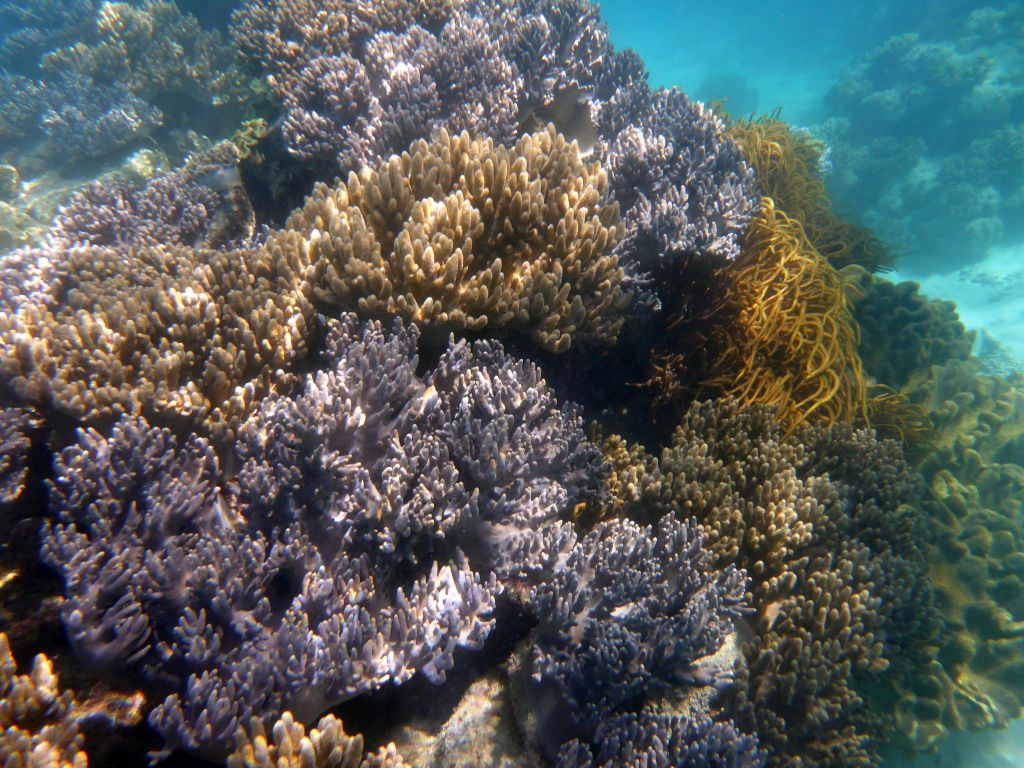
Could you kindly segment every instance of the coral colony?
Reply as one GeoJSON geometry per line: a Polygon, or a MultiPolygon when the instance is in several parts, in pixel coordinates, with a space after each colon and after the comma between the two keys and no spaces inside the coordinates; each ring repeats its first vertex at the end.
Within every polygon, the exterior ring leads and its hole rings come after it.
{"type": "MultiPolygon", "coordinates": [[[[676,90],[651,90],[638,55],[613,49],[597,8],[584,0],[250,0],[203,23],[172,2],[77,3],[0,4],[0,135],[4,140],[3,206],[18,212],[30,176],[88,161],[94,169],[47,214],[14,215],[0,266],[0,763],[11,768],[141,765],[150,757],[233,766],[556,765],[560,766],[877,767],[882,748],[933,749],[950,731],[1000,726],[1019,715],[1024,692],[1023,380],[983,375],[953,308],[873,276],[892,261],[877,237],[833,214],[820,174],[821,144],[772,117],[734,121],[676,90]],[[602,392],[631,391],[623,435],[602,428],[602,392]],[[641,369],[616,364],[625,345],[641,369]]],[[[914,62],[914,40],[895,40],[867,57],[831,98],[856,110],[882,61],[914,62]]]]}

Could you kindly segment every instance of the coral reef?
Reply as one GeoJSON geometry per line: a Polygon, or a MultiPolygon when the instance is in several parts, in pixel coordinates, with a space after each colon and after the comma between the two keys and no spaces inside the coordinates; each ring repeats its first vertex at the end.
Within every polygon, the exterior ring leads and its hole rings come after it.
{"type": "Polygon", "coordinates": [[[754,184],[754,174],[737,145],[727,136],[724,123],[708,108],[676,89],[655,91],[646,107],[630,115],[628,125],[606,140],[608,148],[601,154],[608,171],[611,190],[622,209],[629,236],[625,249],[646,269],[654,269],[660,257],[712,258],[724,263],[738,257],[744,232],[757,212],[759,200],[754,184]]]}
{"type": "Polygon", "coordinates": [[[693,405],[660,457],[653,457],[613,436],[604,441],[616,496],[605,514],[626,515],[645,521],[668,513],[695,518],[703,527],[718,567],[734,565],[748,571],[753,602],[752,637],[742,648],[746,664],[738,668],[734,704],[737,724],[755,729],[772,765],[877,765],[878,719],[893,719],[884,704],[875,709],[857,692],[858,681],[871,680],[894,688],[928,668],[934,659],[937,625],[921,542],[923,518],[915,503],[921,490],[893,442],[877,442],[871,433],[845,427],[802,426],[789,436],[767,407],[740,408],[735,401],[712,401],[693,405]]]}
{"type": "Polygon", "coordinates": [[[1019,604],[1019,557],[1024,548],[1020,525],[1021,469],[1024,464],[1021,379],[983,376],[980,361],[970,356],[975,334],[965,331],[951,302],[933,301],[921,295],[917,283],[889,284],[858,270],[844,270],[857,317],[862,323],[862,345],[867,373],[926,417],[929,429],[928,450],[916,451],[915,463],[929,489],[921,505],[928,520],[929,573],[935,586],[936,605],[944,622],[940,651],[931,667],[901,689],[895,725],[918,748],[934,747],[951,731],[1001,726],[1020,714],[1024,688],[1017,672],[1022,668],[1022,647],[1014,628],[1024,615],[1019,604]]]}
{"type": "Polygon", "coordinates": [[[635,55],[614,52],[596,7],[583,0],[552,0],[490,3],[441,0],[414,3],[398,0],[368,12],[361,4],[344,0],[323,4],[277,0],[250,0],[235,13],[231,32],[241,53],[264,75],[287,109],[282,129],[291,151],[305,160],[315,159],[321,173],[335,170],[348,171],[405,149],[413,140],[429,137],[441,130],[485,134],[498,142],[513,143],[524,126],[532,130],[550,120],[588,145],[596,138],[593,125],[605,105],[618,103],[620,90],[646,90],[645,75],[635,55]],[[350,90],[359,94],[358,98],[346,98],[350,90]]]}
{"type": "Polygon", "coordinates": [[[561,768],[613,768],[620,765],[635,768],[651,765],[705,765],[726,768],[761,768],[765,763],[765,755],[758,751],[755,740],[740,733],[730,724],[714,723],[706,718],[692,719],[645,714],[614,716],[600,726],[598,737],[600,748],[595,752],[576,743],[567,744],[560,754],[557,765],[561,768]]]}
{"type": "MultiPolygon", "coordinates": [[[[0,112],[0,134],[6,141],[2,156],[32,176],[58,167],[72,172],[84,161],[99,161],[136,144],[165,125],[165,111],[175,112],[175,131],[187,126],[222,135],[225,121],[235,120],[244,108],[241,102],[253,95],[252,87],[235,62],[235,53],[216,30],[203,28],[194,16],[183,14],[173,2],[146,0],[140,4],[76,2],[49,9],[49,2],[21,11],[6,9],[12,23],[0,44],[2,108],[0,112]]],[[[159,136],[170,148],[174,130],[159,136]]]]}
{"type": "Polygon", "coordinates": [[[32,446],[32,435],[39,431],[41,423],[39,417],[30,410],[14,407],[0,408],[0,510],[17,502],[23,493],[29,470],[29,456],[32,446]]]}
{"type": "Polygon", "coordinates": [[[58,678],[49,659],[41,654],[35,657],[30,675],[17,675],[17,667],[10,650],[7,635],[0,632],[0,758],[8,768],[87,768],[88,759],[84,749],[84,740],[74,716],[76,704],[70,691],[61,692],[58,678]]]}
{"type": "Polygon", "coordinates": [[[936,426],[936,449],[920,459],[919,467],[931,491],[926,507],[929,515],[933,548],[932,578],[936,585],[937,602],[947,626],[931,686],[915,692],[907,716],[907,730],[920,729],[928,739],[937,740],[949,729],[965,730],[1003,725],[1020,716],[1024,702],[1024,648],[1018,628],[1024,616],[1021,594],[1024,532],[1021,525],[1021,501],[1024,496],[1024,383],[1019,376],[1003,379],[980,375],[976,360],[953,360],[933,369],[930,378],[908,389],[908,398],[924,408],[936,426]]]}
{"type": "Polygon", "coordinates": [[[848,267],[841,272],[854,317],[860,330],[860,353],[865,373],[875,380],[899,392],[914,381],[926,377],[933,366],[940,366],[951,360],[968,360],[976,334],[967,331],[959,319],[953,302],[933,300],[921,295],[919,284],[909,281],[894,283],[874,277],[858,267],[848,267]]]}
{"type": "Polygon", "coordinates": [[[834,172],[828,180],[835,198],[865,214],[865,221],[887,241],[904,249],[904,266],[918,270],[953,269],[983,258],[987,248],[1019,233],[1024,194],[1021,182],[1024,159],[1019,125],[1024,116],[1024,91],[1019,87],[1021,60],[1016,45],[1024,19],[1024,11],[1018,2],[1001,6],[964,10],[959,21],[932,35],[911,33],[894,36],[863,56],[832,88],[825,101],[834,118],[820,130],[831,146],[834,172]]]}
{"type": "MultiPolygon", "coordinates": [[[[230,433],[278,378],[281,367],[304,353],[313,310],[302,293],[298,267],[259,249],[215,251],[182,247],[149,247],[127,251],[106,246],[83,246],[63,251],[61,259],[42,268],[40,293],[0,312],[0,367],[5,383],[23,400],[87,421],[100,421],[126,413],[142,412],[155,417],[185,419],[218,436],[230,433]]],[[[33,266],[45,263],[49,251],[30,253],[38,259],[33,266]]],[[[28,290],[30,277],[20,282],[28,290]]]]}
{"type": "Polygon", "coordinates": [[[421,140],[405,153],[374,168],[367,168],[334,189],[321,184],[287,223],[286,230],[271,235],[267,247],[273,253],[310,261],[314,296],[323,304],[356,311],[367,317],[399,316],[429,329],[526,331],[542,349],[564,352],[575,338],[607,344],[616,341],[630,297],[615,249],[623,233],[615,205],[604,202],[608,182],[598,164],[581,161],[576,147],[552,129],[523,137],[511,148],[444,132],[433,145],[421,140]]]}
{"type": "Polygon", "coordinates": [[[796,130],[773,114],[755,119],[743,119],[730,123],[727,133],[737,141],[754,170],[758,189],[762,195],[772,198],[775,205],[801,224],[811,244],[833,267],[840,269],[851,264],[857,264],[873,272],[891,268],[895,257],[873,233],[838,216],[832,209],[821,174],[822,157],[827,147],[806,130],[796,130]]]}
{"type": "Polygon", "coordinates": [[[327,346],[334,370],[308,376],[303,394],[270,397],[240,430],[237,482],[220,483],[220,465],[209,443],[196,435],[182,441],[138,418],[119,420],[108,438],[88,429],[57,460],[53,492],[59,519],[45,535],[44,558],[63,573],[68,587],[62,615],[73,646],[95,669],[127,671],[166,697],[149,716],[169,745],[216,754],[226,749],[238,727],[288,709],[304,723],[338,702],[421,672],[433,681],[443,681],[457,647],[479,647],[491,628],[498,575],[525,567],[517,553],[524,539],[533,542],[536,562],[546,560],[538,546],[564,547],[564,537],[543,535],[585,494],[594,494],[602,473],[599,453],[582,439],[582,427],[570,408],[559,409],[534,366],[508,359],[496,345],[454,343],[427,379],[416,377],[415,329],[361,326],[350,315],[333,328],[327,346]],[[456,548],[465,529],[474,564],[456,548]]]}
{"type": "Polygon", "coordinates": [[[211,106],[242,97],[247,93],[243,79],[234,64],[230,48],[223,44],[219,31],[204,29],[194,16],[182,14],[175,3],[164,0],[145,0],[139,6],[117,2],[105,2],[95,15],[95,28],[82,36],[88,41],[50,50],[40,58],[40,70],[51,76],[76,73],[103,83],[118,83],[137,96],[147,100],[166,99],[169,94],[182,94],[211,106]]]}
{"type": "MultiPolygon", "coordinates": [[[[763,198],[760,213],[746,231],[743,253],[735,262],[711,274],[712,286],[696,303],[703,311],[682,310],[670,325],[668,345],[655,350],[655,364],[650,383],[663,401],[686,406],[697,392],[734,396],[744,404],[769,404],[777,408],[779,418],[791,429],[806,421],[830,424],[866,418],[866,387],[858,351],[858,329],[849,309],[842,277],[809,242],[801,224],[776,207],[770,198],[763,198]]],[[[678,292],[686,297],[685,276],[675,284],[678,292]]]]}
{"type": "Polygon", "coordinates": [[[131,248],[189,246],[218,249],[251,245],[255,231],[254,213],[242,186],[237,167],[240,152],[232,142],[222,142],[209,150],[193,154],[181,169],[155,177],[142,188],[122,179],[101,180],[82,188],[59,208],[45,239],[48,248],[67,249],[80,245],[116,247],[127,250],[131,248]]]}

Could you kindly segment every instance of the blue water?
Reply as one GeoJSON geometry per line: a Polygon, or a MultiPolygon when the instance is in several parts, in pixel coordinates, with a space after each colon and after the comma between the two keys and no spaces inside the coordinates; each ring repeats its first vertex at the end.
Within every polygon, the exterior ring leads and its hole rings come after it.
{"type": "MultiPolygon", "coordinates": [[[[928,297],[953,300],[965,326],[978,332],[978,353],[997,354],[1003,372],[1024,371],[1024,3],[956,0],[868,2],[789,0],[768,4],[739,1],[604,0],[600,7],[616,47],[635,49],[644,60],[652,87],[678,86],[696,99],[719,104],[733,117],[774,113],[821,139],[828,148],[821,168],[835,211],[873,229],[899,256],[885,280],[917,280],[928,297]]],[[[6,240],[9,215],[36,222],[9,226],[38,237],[71,190],[107,173],[136,184],[176,167],[192,151],[229,136],[243,120],[260,114],[280,144],[281,109],[266,92],[232,104],[225,91],[164,95],[152,102],[77,78],[62,84],[46,98],[65,100],[43,109],[32,131],[47,131],[49,155],[34,148],[13,159],[8,151],[0,161],[20,167],[17,195],[3,191],[10,171],[0,172],[0,254],[31,241],[6,240]],[[91,155],[86,127],[101,119],[126,126],[123,140],[107,125],[104,150],[91,155]],[[74,99],[84,93],[105,105],[96,118],[74,99]],[[32,202],[17,211],[13,199],[32,202]],[[65,165],[53,160],[55,147],[65,165]]],[[[955,734],[933,755],[887,754],[884,768],[1007,768],[1024,765],[1024,721],[1016,721],[1007,730],[955,734]]],[[[251,244],[282,222],[288,210],[310,190],[314,173],[274,176],[277,167],[253,162],[246,179],[254,207],[251,244]]],[[[76,0],[64,7],[49,0],[0,1],[0,29],[28,10],[38,13],[40,25],[55,14],[66,21],[75,9],[89,19],[102,3],[76,0]]],[[[35,58],[10,56],[0,66],[0,107],[14,113],[12,91],[30,87],[14,76],[40,76],[27,65],[35,58]]],[[[227,9],[240,3],[180,1],[177,7],[196,16],[203,29],[217,29],[227,38],[227,9]]],[[[233,167],[203,174],[200,186],[231,188],[240,178],[233,167]]],[[[40,47],[74,44],[74,24],[40,47]]],[[[19,137],[28,148],[39,136],[19,137]]],[[[1007,522],[1020,534],[1021,520],[1007,522]]],[[[302,361],[311,370],[319,360],[302,361]]],[[[0,150],[8,138],[0,131],[0,150]]]]}
{"type": "Polygon", "coordinates": [[[956,300],[964,323],[998,338],[1018,361],[1024,360],[1024,233],[1024,90],[1024,69],[1020,4],[992,2],[790,2],[761,4],[730,0],[714,3],[656,1],[642,4],[612,0],[600,4],[615,44],[636,49],[645,60],[653,86],[678,86],[704,101],[725,100],[725,109],[737,117],[779,110],[786,121],[811,130],[834,147],[829,188],[835,209],[874,228],[885,241],[903,254],[893,278],[919,280],[929,295],[956,300]],[[837,109],[828,94],[857,63],[890,40],[909,33],[951,57],[979,57],[990,67],[987,76],[973,87],[950,85],[926,68],[889,67],[857,111],[837,109]],[[876,167],[864,159],[879,154],[872,140],[889,140],[907,149],[898,162],[876,167]],[[891,126],[874,104],[892,98],[907,112],[891,126]],[[837,133],[836,117],[860,120],[867,128],[837,133]],[[981,159],[969,153],[984,143],[995,146],[981,159]],[[986,27],[979,19],[994,13],[1004,15],[986,27]],[[929,146],[910,150],[924,135],[929,146]],[[969,36],[963,29],[977,19],[969,36]]]}

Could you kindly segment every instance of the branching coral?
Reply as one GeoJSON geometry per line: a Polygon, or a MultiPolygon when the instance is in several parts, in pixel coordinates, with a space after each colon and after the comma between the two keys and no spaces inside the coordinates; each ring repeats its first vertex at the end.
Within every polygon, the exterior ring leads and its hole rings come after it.
{"type": "Polygon", "coordinates": [[[736,144],[725,134],[725,126],[713,112],[698,102],[692,102],[678,89],[656,91],[650,102],[631,115],[627,126],[607,140],[602,157],[608,169],[611,189],[622,209],[630,238],[624,248],[645,269],[652,269],[662,257],[715,258],[719,263],[737,258],[744,232],[757,210],[758,202],[753,173],[736,144]]]}
{"type": "Polygon", "coordinates": [[[643,768],[650,765],[671,765],[676,766],[705,765],[720,768],[763,768],[766,755],[757,748],[756,740],[741,733],[730,723],[715,723],[705,717],[694,719],[676,716],[642,714],[613,716],[599,727],[597,752],[576,742],[567,744],[559,754],[558,768],[643,768]]]}
{"type": "Polygon", "coordinates": [[[95,83],[88,77],[69,75],[60,80],[56,86],[46,86],[48,107],[39,117],[38,126],[48,139],[46,154],[50,157],[99,157],[144,138],[163,123],[163,114],[158,108],[137,97],[119,84],[106,85],[95,83]]]}
{"type": "Polygon", "coordinates": [[[90,246],[71,248],[45,270],[47,286],[37,299],[0,313],[0,369],[7,384],[25,401],[38,403],[90,422],[139,411],[161,418],[184,418],[215,434],[227,435],[252,408],[260,395],[268,391],[283,365],[303,354],[313,314],[300,285],[300,266],[262,250],[214,251],[177,247],[152,247],[130,250],[90,246]]]}
{"type": "Polygon", "coordinates": [[[553,130],[524,137],[512,148],[443,132],[435,143],[417,142],[409,151],[374,168],[367,168],[334,189],[321,184],[289,221],[285,231],[272,235],[267,246],[272,253],[310,260],[313,291],[320,303],[355,310],[367,317],[399,316],[429,328],[528,332],[539,346],[552,351],[565,351],[575,338],[603,343],[616,341],[631,294],[623,287],[624,273],[613,250],[623,234],[616,206],[605,202],[608,181],[597,163],[583,163],[576,148],[553,130]]]}
{"type": "Polygon", "coordinates": [[[5,407],[0,410],[0,510],[18,501],[22,494],[29,471],[29,454],[32,447],[32,435],[40,430],[41,420],[31,411],[23,408],[5,407]]]}
{"type": "Polygon", "coordinates": [[[928,419],[932,427],[928,449],[914,458],[930,489],[923,505],[928,518],[929,573],[936,587],[937,605],[945,622],[942,647],[929,671],[901,688],[895,724],[917,748],[933,748],[950,731],[998,726],[1019,715],[1022,700],[1022,647],[1016,632],[1024,611],[1019,599],[1022,574],[1018,566],[1024,546],[1019,522],[1022,474],[1024,463],[1021,387],[1018,379],[981,376],[979,361],[970,356],[973,334],[966,332],[951,303],[925,299],[915,283],[888,284],[857,270],[844,270],[862,329],[867,371],[928,419]]]}
{"type": "Polygon", "coordinates": [[[656,459],[614,437],[604,443],[613,470],[611,487],[619,496],[608,512],[650,521],[670,512],[700,521],[719,567],[730,564],[746,569],[751,579],[753,639],[743,647],[746,665],[739,670],[734,702],[741,726],[754,728],[769,754],[769,765],[877,765],[872,743],[881,713],[870,710],[855,688],[858,680],[871,679],[894,687],[918,675],[932,663],[937,628],[923,554],[920,511],[908,505],[918,498],[919,488],[894,443],[878,443],[871,434],[844,427],[801,427],[790,437],[767,408],[740,409],[734,400],[693,405],[671,443],[656,459]]]}
{"type": "Polygon", "coordinates": [[[118,83],[134,94],[147,100],[173,93],[184,94],[213,105],[244,96],[246,92],[243,79],[234,66],[230,49],[223,44],[219,31],[204,29],[192,15],[183,15],[174,2],[162,0],[146,0],[139,6],[118,2],[106,2],[99,9],[94,22],[94,35],[85,33],[81,42],[51,51],[42,57],[40,63],[43,71],[52,74],[73,72],[106,83],[118,83]]]}
{"type": "MultiPolygon", "coordinates": [[[[551,568],[551,576],[534,589],[530,602],[540,621],[517,675],[538,726],[537,741],[552,756],[562,751],[560,765],[575,765],[588,750],[579,744],[594,744],[605,762],[616,752],[656,750],[657,739],[664,739],[665,748],[695,755],[714,751],[714,747],[701,741],[707,734],[682,717],[661,721],[636,711],[645,703],[674,688],[720,687],[730,681],[733,673],[712,661],[743,612],[745,575],[732,567],[712,571],[710,554],[696,525],[666,516],[654,531],[623,520],[601,523],[551,568]],[[576,745],[562,745],[577,738],[576,745]],[[624,742],[637,742],[627,749],[624,742]]],[[[753,740],[739,738],[736,752],[752,759],[757,753],[753,740]]]]}
{"type": "Polygon", "coordinates": [[[7,768],[86,768],[89,759],[83,749],[84,739],[73,716],[75,704],[71,691],[60,692],[58,678],[49,659],[41,654],[35,657],[30,675],[17,675],[17,667],[10,650],[7,635],[0,632],[0,757],[7,768]]]}
{"type": "Polygon", "coordinates": [[[753,119],[739,120],[730,124],[727,133],[737,141],[754,170],[760,192],[774,201],[775,205],[802,225],[811,244],[837,270],[850,264],[858,264],[873,272],[891,268],[894,257],[880,240],[865,228],[848,222],[835,213],[827,196],[820,169],[825,145],[808,132],[796,130],[775,115],[753,119]]]}
{"type": "Polygon", "coordinates": [[[285,712],[272,728],[272,742],[268,736],[261,719],[254,718],[249,729],[240,728],[235,737],[236,749],[227,759],[227,768],[398,768],[403,764],[400,757],[389,755],[387,746],[363,761],[363,740],[361,736],[346,736],[341,722],[331,714],[321,718],[316,728],[312,729],[308,736],[302,724],[295,721],[290,712],[285,712]]]}
{"type": "Polygon", "coordinates": [[[454,343],[427,379],[416,376],[416,331],[398,326],[390,333],[347,316],[332,332],[327,347],[332,369],[308,377],[302,395],[270,397],[240,430],[237,483],[221,484],[219,464],[209,443],[196,436],[182,442],[139,419],[122,418],[108,438],[88,429],[58,459],[52,495],[60,518],[45,535],[44,558],[64,574],[68,590],[62,613],[73,647],[97,669],[129,671],[166,697],[149,718],[170,745],[216,754],[226,749],[237,728],[287,709],[306,722],[328,706],[422,671],[431,681],[443,681],[457,647],[478,648],[490,630],[499,577],[525,565],[506,555],[505,543],[540,537],[602,478],[599,453],[582,439],[581,425],[570,409],[559,409],[535,367],[508,359],[495,345],[454,343]],[[461,533],[475,545],[471,561],[457,549],[461,533]]]}
{"type": "Polygon", "coordinates": [[[78,245],[109,246],[123,248],[194,246],[221,249],[252,244],[255,227],[253,209],[242,187],[238,169],[239,151],[232,142],[223,142],[209,150],[193,154],[180,170],[157,176],[140,189],[124,181],[97,181],[76,192],[59,210],[45,240],[49,248],[66,249],[78,245]]]}

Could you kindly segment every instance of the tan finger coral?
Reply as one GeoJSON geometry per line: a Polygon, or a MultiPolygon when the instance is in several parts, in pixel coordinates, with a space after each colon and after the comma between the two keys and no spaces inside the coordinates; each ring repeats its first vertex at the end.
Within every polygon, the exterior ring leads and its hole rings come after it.
{"type": "Polygon", "coordinates": [[[49,659],[40,653],[35,659],[29,675],[17,675],[17,667],[10,650],[7,635],[0,632],[0,763],[7,768],[86,768],[88,760],[83,748],[84,740],[73,717],[75,704],[71,692],[60,693],[58,678],[49,659]]]}
{"type": "Polygon", "coordinates": [[[33,300],[0,309],[0,374],[22,399],[54,408],[81,420],[96,420],[140,412],[164,418],[181,416],[216,435],[226,435],[272,385],[280,370],[303,353],[312,310],[303,293],[297,265],[260,249],[221,252],[185,248],[142,248],[129,251],[95,246],[69,249],[49,268],[45,290],[33,300]]]}
{"type": "Polygon", "coordinates": [[[320,304],[356,311],[367,319],[397,315],[428,330],[526,332],[545,350],[564,352],[574,339],[609,344],[617,340],[631,296],[614,249],[624,233],[616,204],[607,201],[607,179],[599,164],[583,162],[576,146],[551,129],[523,137],[511,149],[467,135],[453,136],[443,131],[434,144],[421,141],[376,168],[366,168],[335,188],[320,184],[288,222],[286,230],[271,236],[267,247],[275,254],[298,254],[310,263],[309,280],[320,304]]]}
{"type": "Polygon", "coordinates": [[[332,715],[325,715],[307,735],[302,723],[296,722],[290,712],[285,712],[273,726],[270,738],[261,721],[254,718],[249,729],[239,729],[236,735],[236,751],[227,758],[227,768],[398,768],[404,765],[393,744],[363,758],[363,739],[361,735],[347,736],[340,721],[332,715]]]}

